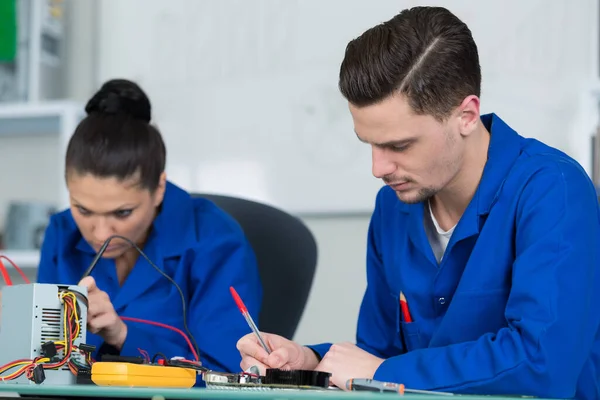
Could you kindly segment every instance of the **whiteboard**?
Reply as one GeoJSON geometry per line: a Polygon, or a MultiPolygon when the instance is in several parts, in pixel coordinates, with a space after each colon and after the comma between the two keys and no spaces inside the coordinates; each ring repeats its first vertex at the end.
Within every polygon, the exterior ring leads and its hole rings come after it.
{"type": "MultiPolygon", "coordinates": [[[[375,24],[387,20],[403,8],[415,5],[415,1],[383,0],[212,0],[103,0],[100,4],[99,81],[116,77],[134,78],[147,90],[154,107],[153,116],[167,143],[167,175],[189,191],[231,194],[266,202],[296,213],[340,213],[369,212],[373,209],[375,196],[382,183],[371,175],[371,153],[369,147],[356,139],[347,105],[337,89],[339,67],[347,42],[375,24]]],[[[586,7],[569,7],[567,0],[539,1],[472,2],[472,0],[428,2],[448,6],[470,25],[479,47],[484,79],[482,99],[482,112],[494,111],[525,136],[538,137],[559,148],[567,146],[565,135],[572,123],[568,115],[578,94],[576,85],[561,78],[583,79],[589,56],[590,26],[566,22],[577,13],[585,21],[586,7]]]]}

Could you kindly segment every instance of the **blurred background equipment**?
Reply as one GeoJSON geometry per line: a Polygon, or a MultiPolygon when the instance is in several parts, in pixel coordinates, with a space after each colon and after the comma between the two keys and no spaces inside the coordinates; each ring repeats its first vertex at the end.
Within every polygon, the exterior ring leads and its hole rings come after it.
{"type": "Polygon", "coordinates": [[[9,204],[6,220],[3,240],[5,249],[10,250],[25,250],[40,249],[42,244],[45,231],[49,221],[49,218],[56,210],[55,206],[44,202],[34,202],[14,201],[9,204]]]}
{"type": "Polygon", "coordinates": [[[0,5],[0,102],[35,101],[61,98],[65,97],[65,81],[66,71],[64,67],[65,41],[65,35],[64,4],[63,0],[1,0],[0,5]]]}

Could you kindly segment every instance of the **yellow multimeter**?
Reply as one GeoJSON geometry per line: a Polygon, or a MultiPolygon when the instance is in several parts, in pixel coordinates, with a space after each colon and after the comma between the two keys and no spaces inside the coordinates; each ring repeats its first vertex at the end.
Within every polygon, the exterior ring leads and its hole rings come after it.
{"type": "Polygon", "coordinates": [[[198,371],[190,368],[130,363],[122,362],[97,362],[92,365],[91,372],[91,379],[96,385],[105,386],[144,387],[185,388],[192,388],[196,383],[198,371]]]}

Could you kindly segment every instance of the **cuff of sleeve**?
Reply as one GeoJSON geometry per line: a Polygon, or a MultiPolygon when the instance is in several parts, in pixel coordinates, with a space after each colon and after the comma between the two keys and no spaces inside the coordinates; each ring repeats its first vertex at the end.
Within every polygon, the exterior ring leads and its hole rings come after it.
{"type": "Polygon", "coordinates": [[[400,383],[407,385],[412,388],[419,388],[423,385],[414,386],[418,384],[417,383],[413,372],[416,368],[408,369],[402,361],[402,356],[397,356],[386,359],[382,362],[375,372],[373,379],[378,381],[400,383]]]}
{"type": "Polygon", "coordinates": [[[315,354],[316,355],[319,362],[321,361],[324,356],[329,350],[332,344],[330,343],[323,343],[321,344],[305,346],[311,349],[315,354]]]}

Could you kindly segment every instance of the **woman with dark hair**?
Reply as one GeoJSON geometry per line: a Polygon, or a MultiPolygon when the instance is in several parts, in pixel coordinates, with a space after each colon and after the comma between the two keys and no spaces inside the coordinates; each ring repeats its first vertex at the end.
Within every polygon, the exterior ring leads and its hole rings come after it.
{"type": "Polygon", "coordinates": [[[38,276],[39,283],[78,284],[88,287],[87,343],[96,346],[96,359],[104,355],[140,356],[140,351],[172,357],[181,356],[191,360],[198,349],[204,366],[214,370],[238,372],[241,359],[235,342],[250,330],[231,297],[229,289],[232,285],[244,300],[251,314],[258,318],[262,292],[255,256],[239,225],[228,215],[208,200],[194,197],[165,179],[166,149],[158,129],[151,124],[151,107],[149,99],[139,86],[127,80],[110,80],[86,104],[87,117],[81,121],[69,142],[66,154],[66,182],[70,197],[70,208],[52,217],[46,232],[41,254],[38,276]],[[123,238],[112,238],[89,277],[82,278],[105,242],[115,234],[123,238]],[[182,335],[168,327],[176,328],[190,337],[190,345],[182,335]],[[142,250],[148,258],[142,257],[136,247],[142,250]]]}

